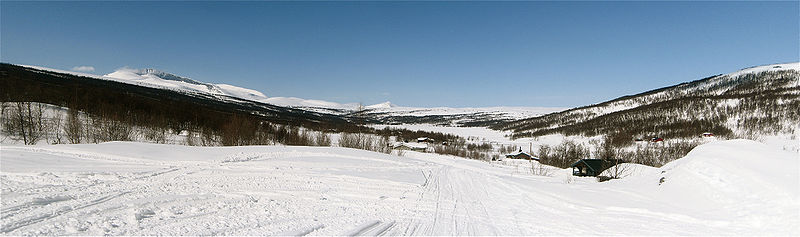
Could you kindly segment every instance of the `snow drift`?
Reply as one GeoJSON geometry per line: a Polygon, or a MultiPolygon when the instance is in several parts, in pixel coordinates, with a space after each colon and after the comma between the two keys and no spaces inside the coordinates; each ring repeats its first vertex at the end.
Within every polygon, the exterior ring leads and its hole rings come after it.
{"type": "Polygon", "coordinates": [[[779,229],[794,229],[784,234],[797,233],[800,208],[800,199],[799,166],[797,154],[776,150],[758,142],[747,140],[731,140],[708,143],[695,148],[683,158],[669,163],[662,168],[663,172],[658,179],[662,181],[659,194],[666,199],[684,205],[699,212],[714,213],[724,209],[738,226],[750,226],[771,233],[779,229]]]}

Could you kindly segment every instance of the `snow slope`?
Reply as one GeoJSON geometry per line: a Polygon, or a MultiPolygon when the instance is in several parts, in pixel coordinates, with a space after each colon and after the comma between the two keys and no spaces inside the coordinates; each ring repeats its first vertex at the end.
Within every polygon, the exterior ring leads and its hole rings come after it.
{"type": "Polygon", "coordinates": [[[794,235],[799,229],[797,155],[780,151],[772,151],[758,143],[747,141],[727,141],[700,146],[685,158],[669,164],[662,173],[651,169],[626,179],[599,183],[590,178],[571,178],[568,169],[556,171],[552,177],[526,174],[525,162],[490,163],[425,153],[408,152],[402,157],[345,148],[273,146],[225,147],[194,147],[123,142],[84,145],[4,146],[0,147],[0,174],[2,214],[0,233],[7,235],[375,235],[766,235],[794,235]],[[658,180],[665,176],[666,181],[660,186],[658,180]]]}
{"type": "Polygon", "coordinates": [[[763,144],[748,140],[732,140],[721,142],[715,142],[699,146],[693,150],[684,158],[672,162],[662,167],[665,173],[661,192],[677,202],[683,202],[697,211],[710,212],[721,209],[731,212],[733,216],[741,225],[771,233],[787,227],[797,230],[800,225],[800,211],[798,207],[800,203],[800,169],[800,157],[796,154],[776,150],[763,144]],[[792,219],[797,221],[784,223],[782,219],[792,219]]]}
{"type": "Polygon", "coordinates": [[[108,74],[102,76],[93,74],[68,71],[36,66],[22,65],[20,66],[31,68],[38,70],[47,71],[113,81],[147,87],[171,90],[188,93],[208,94],[224,98],[225,96],[261,102],[268,98],[262,93],[255,90],[224,84],[215,84],[196,81],[189,78],[179,76],[153,69],[138,69],[122,68],[108,74]]]}

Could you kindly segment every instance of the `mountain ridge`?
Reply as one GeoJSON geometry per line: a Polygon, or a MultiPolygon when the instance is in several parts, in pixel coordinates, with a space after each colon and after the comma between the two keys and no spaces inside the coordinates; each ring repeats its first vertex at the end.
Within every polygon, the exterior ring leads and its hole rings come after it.
{"type": "Polygon", "coordinates": [[[689,128],[697,130],[716,130],[721,134],[744,133],[743,128],[750,130],[761,128],[748,123],[753,123],[779,130],[790,129],[791,123],[785,125],[777,124],[789,121],[800,123],[793,116],[797,113],[791,111],[792,105],[800,105],[800,62],[793,63],[771,64],[746,68],[730,73],[717,75],[644,92],[620,97],[601,103],[579,107],[543,116],[518,120],[493,126],[496,129],[512,131],[514,138],[532,137],[556,133],[590,136],[615,132],[608,124],[634,126],[630,127],[621,126],[618,138],[630,141],[632,136],[665,135],[685,137],[692,133],[689,128]],[[624,122],[636,120],[643,124],[648,124],[649,128],[624,122]],[[687,127],[680,132],[676,126],[687,127]]]}

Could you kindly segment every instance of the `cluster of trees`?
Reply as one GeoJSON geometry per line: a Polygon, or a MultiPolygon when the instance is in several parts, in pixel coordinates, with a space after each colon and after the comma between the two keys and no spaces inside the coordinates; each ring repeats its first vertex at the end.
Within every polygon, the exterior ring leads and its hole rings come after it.
{"type": "MultiPolygon", "coordinates": [[[[332,146],[331,135],[323,131],[314,131],[302,127],[268,122],[253,116],[234,114],[218,129],[195,126],[181,126],[187,130],[174,130],[164,123],[164,118],[152,117],[149,123],[138,124],[134,122],[138,116],[129,112],[124,117],[114,113],[90,114],[71,108],[63,108],[36,102],[0,102],[2,121],[2,132],[8,137],[22,141],[26,144],[35,144],[45,139],[51,144],[68,143],[96,143],[110,141],[146,141],[158,143],[177,142],[170,138],[185,137],[184,144],[195,146],[221,146],[270,145],[277,144],[311,146],[332,146]]],[[[494,149],[490,143],[473,144],[466,143],[466,139],[448,134],[387,128],[378,130],[361,129],[364,131],[375,131],[371,134],[360,132],[341,132],[338,141],[338,146],[388,153],[392,150],[390,146],[391,134],[396,134],[395,140],[402,140],[404,135],[415,139],[420,135],[447,141],[446,144],[434,144],[432,151],[436,153],[482,160],[488,160],[494,149]]]]}
{"type": "Polygon", "coordinates": [[[98,115],[90,116],[84,115],[74,109],[67,109],[65,115],[60,107],[33,102],[0,102],[2,121],[2,131],[5,136],[21,141],[25,144],[30,145],[35,144],[43,140],[51,144],[116,141],[129,141],[137,137],[142,137],[155,142],[164,142],[167,134],[157,133],[150,129],[143,129],[135,130],[133,125],[121,117],[114,119],[98,115]]]}
{"type": "Polygon", "coordinates": [[[535,155],[540,158],[540,163],[562,168],[566,168],[579,159],[586,159],[590,158],[606,160],[611,163],[633,163],[642,164],[655,167],[659,167],[669,162],[680,158],[684,156],[695,147],[703,143],[695,139],[681,140],[677,140],[655,143],[642,143],[627,147],[618,147],[614,145],[613,137],[609,136],[605,136],[602,140],[597,140],[591,141],[587,144],[582,143],[571,140],[565,140],[556,146],[540,145],[535,155]]]}
{"type": "Polygon", "coordinates": [[[435,145],[433,148],[433,152],[439,154],[445,155],[449,155],[461,157],[472,159],[488,161],[491,157],[492,153],[490,151],[474,150],[469,149],[465,146],[454,145],[435,145]]]}
{"type": "Polygon", "coordinates": [[[365,150],[367,150],[385,153],[391,153],[391,147],[389,146],[390,140],[388,136],[378,136],[369,134],[359,133],[342,133],[338,141],[339,146],[365,150]]]}
{"type": "Polygon", "coordinates": [[[2,114],[2,132],[7,135],[13,136],[22,141],[27,145],[36,144],[53,130],[54,127],[50,122],[45,120],[43,105],[39,104],[18,102],[9,104],[3,103],[0,106],[0,114],[2,114]]]}
{"type": "Polygon", "coordinates": [[[382,136],[392,137],[396,137],[398,141],[416,141],[417,138],[423,137],[427,137],[432,139],[438,142],[444,142],[458,144],[463,144],[465,141],[465,139],[461,137],[455,135],[438,132],[421,131],[421,130],[414,131],[406,129],[400,128],[385,127],[382,129],[364,130],[361,132],[373,133],[382,136]]]}
{"type": "Polygon", "coordinates": [[[507,145],[502,145],[498,148],[498,152],[503,155],[506,154],[508,154],[519,151],[519,147],[513,145],[505,146],[507,145]]]}
{"type": "Polygon", "coordinates": [[[582,143],[575,142],[571,140],[565,140],[561,143],[554,146],[544,145],[540,145],[537,152],[533,154],[540,158],[540,163],[561,168],[569,167],[575,160],[584,159],[590,157],[590,148],[582,143]]]}
{"type": "Polygon", "coordinates": [[[465,114],[443,115],[407,116],[400,116],[390,113],[370,113],[365,115],[383,124],[433,124],[445,126],[479,127],[483,127],[497,124],[503,122],[510,122],[510,120],[502,118],[501,116],[491,113],[473,113],[465,114]]]}

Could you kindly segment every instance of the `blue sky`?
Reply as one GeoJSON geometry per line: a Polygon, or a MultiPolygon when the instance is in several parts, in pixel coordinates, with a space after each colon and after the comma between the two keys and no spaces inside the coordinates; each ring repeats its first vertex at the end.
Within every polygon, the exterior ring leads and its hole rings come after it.
{"type": "Polygon", "coordinates": [[[0,3],[0,58],[3,62],[69,69],[78,66],[92,66],[95,74],[105,74],[122,67],[156,68],[201,81],[230,84],[262,91],[268,96],[290,96],[310,99],[371,104],[388,101],[405,106],[481,107],[486,106],[580,106],[757,65],[797,61],[800,53],[798,2],[387,2],[4,2],[0,3]]]}

